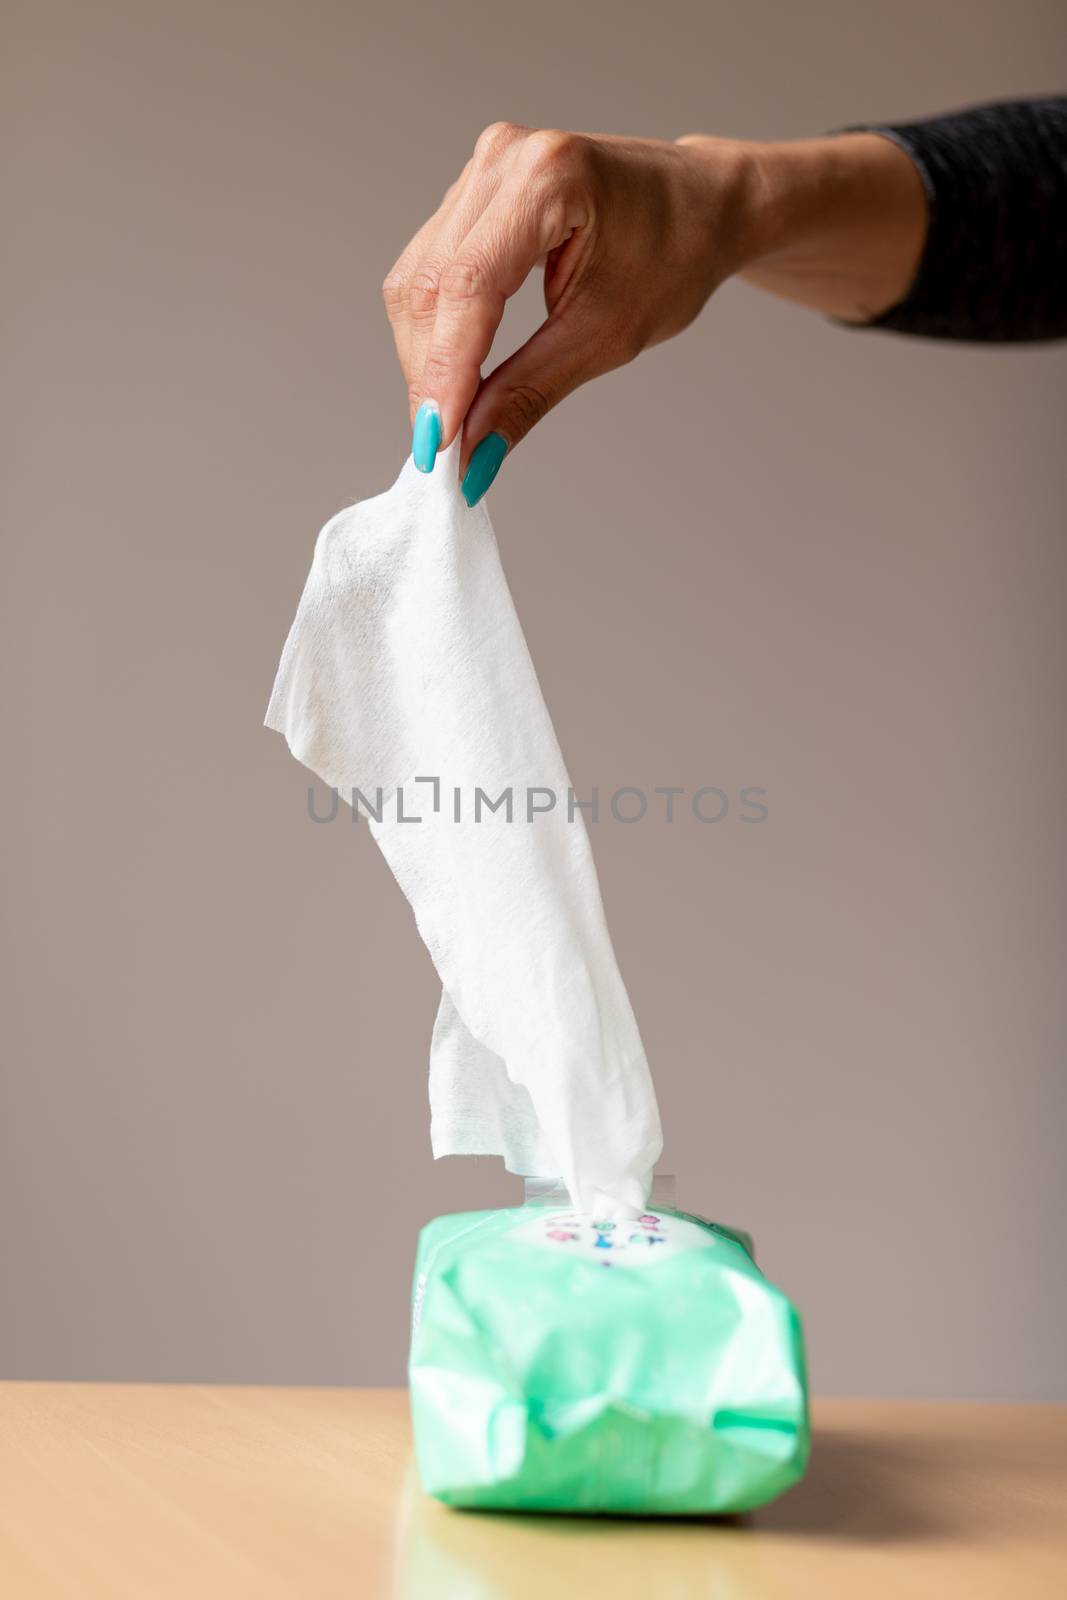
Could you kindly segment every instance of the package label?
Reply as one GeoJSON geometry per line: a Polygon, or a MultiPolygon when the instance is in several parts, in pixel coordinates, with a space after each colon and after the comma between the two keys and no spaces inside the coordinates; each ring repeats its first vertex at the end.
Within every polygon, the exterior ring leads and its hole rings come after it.
{"type": "Polygon", "coordinates": [[[714,1247],[717,1241],[714,1232],[686,1219],[649,1212],[634,1220],[600,1219],[579,1213],[545,1208],[510,1231],[510,1238],[557,1251],[562,1256],[577,1257],[604,1267],[646,1268],[682,1252],[714,1247]]]}

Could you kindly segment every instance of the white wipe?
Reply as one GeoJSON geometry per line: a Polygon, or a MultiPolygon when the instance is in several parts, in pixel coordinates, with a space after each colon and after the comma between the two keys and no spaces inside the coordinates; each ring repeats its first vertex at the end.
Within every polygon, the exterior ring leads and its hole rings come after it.
{"type": "Polygon", "coordinates": [[[392,490],[334,516],[319,535],[308,580],[280,664],[265,723],[285,736],[292,753],[351,805],[354,796],[409,903],[445,990],[432,1037],[430,1072],[431,1135],[433,1154],[500,1154],[512,1173],[562,1178],[576,1209],[596,1215],[634,1215],[645,1206],[662,1141],[656,1099],[636,1023],[612,950],[582,812],[569,804],[570,783],[511,598],[485,503],[468,510],[458,486],[458,445],[440,454],[433,474],[420,475],[409,458],[392,490]]]}

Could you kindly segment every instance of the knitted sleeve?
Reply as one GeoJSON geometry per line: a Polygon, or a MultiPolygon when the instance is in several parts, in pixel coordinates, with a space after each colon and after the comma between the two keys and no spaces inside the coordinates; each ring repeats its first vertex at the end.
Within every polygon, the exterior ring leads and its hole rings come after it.
{"type": "Polygon", "coordinates": [[[929,203],[929,228],[921,263],[906,296],[896,305],[863,326],[933,337],[977,341],[1031,341],[1067,337],[1067,97],[983,106],[921,122],[864,126],[896,142],[913,160],[923,180],[929,203]]]}

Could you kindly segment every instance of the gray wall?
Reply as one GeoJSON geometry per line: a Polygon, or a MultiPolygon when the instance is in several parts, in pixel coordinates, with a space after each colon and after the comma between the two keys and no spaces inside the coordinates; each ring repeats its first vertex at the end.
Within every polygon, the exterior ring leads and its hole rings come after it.
{"type": "MultiPolygon", "coordinates": [[[[424,1080],[437,985],[402,898],[364,831],[306,820],[306,776],[260,720],[318,527],[337,507],[390,483],[407,449],[405,400],[378,295],[381,276],[492,119],[672,137],[695,129],[771,138],[1052,87],[1064,70],[1067,25],[1059,3],[567,5],[150,4],[15,4],[3,99],[9,166],[7,581],[4,602],[8,840],[0,1366],[4,1376],[384,1383],[402,1379],[414,1232],[437,1211],[509,1201],[518,1187],[493,1161],[432,1163],[424,1080]]],[[[1063,1397],[1064,923],[1065,349],[960,349],[844,331],[733,284],[686,335],[568,401],[506,465],[491,500],[507,568],[576,785],[766,786],[767,823],[599,825],[593,835],[609,917],[661,1093],[668,1148],[683,1204],[754,1229],[767,1267],[806,1311],[815,1388],[825,1393],[1063,1397]]],[[[539,312],[532,288],[505,329],[515,342],[539,312]]]]}

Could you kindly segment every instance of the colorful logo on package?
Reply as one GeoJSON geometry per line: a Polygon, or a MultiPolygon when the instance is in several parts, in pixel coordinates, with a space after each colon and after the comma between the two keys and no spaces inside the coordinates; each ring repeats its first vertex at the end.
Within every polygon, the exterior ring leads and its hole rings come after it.
{"type": "Polygon", "coordinates": [[[697,1224],[682,1218],[646,1212],[634,1221],[592,1217],[579,1213],[547,1209],[523,1221],[511,1232],[513,1238],[607,1267],[646,1268],[681,1252],[715,1247],[715,1235],[697,1224]]]}

